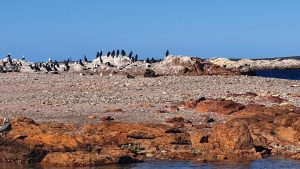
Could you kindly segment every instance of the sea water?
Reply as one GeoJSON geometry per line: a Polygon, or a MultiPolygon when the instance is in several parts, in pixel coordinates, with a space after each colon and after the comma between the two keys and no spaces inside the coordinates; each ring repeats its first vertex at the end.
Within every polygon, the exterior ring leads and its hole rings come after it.
{"type": "MultiPolygon", "coordinates": [[[[261,159],[250,162],[238,163],[225,164],[227,163],[198,163],[187,161],[148,161],[141,163],[130,164],[114,165],[107,165],[95,167],[76,167],[71,169],[105,169],[300,169],[300,161],[293,160],[279,159],[261,159]]],[[[0,163],[0,169],[44,169],[40,166],[36,165],[21,165],[9,163],[0,163]]],[[[69,169],[71,168],[60,168],[50,167],[47,169],[69,169]]]]}

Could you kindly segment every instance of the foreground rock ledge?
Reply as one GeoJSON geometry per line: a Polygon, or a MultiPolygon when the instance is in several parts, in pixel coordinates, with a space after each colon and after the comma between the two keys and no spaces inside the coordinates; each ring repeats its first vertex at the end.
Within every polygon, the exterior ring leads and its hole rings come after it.
{"type": "Polygon", "coordinates": [[[5,162],[10,161],[18,161],[26,163],[39,163],[45,166],[95,166],[103,164],[140,162],[146,159],[194,160],[200,162],[233,161],[261,159],[265,156],[278,156],[286,158],[300,159],[299,155],[300,151],[300,109],[291,105],[267,107],[259,105],[248,105],[244,106],[226,101],[222,106],[223,100],[209,100],[199,99],[193,102],[194,105],[186,108],[195,109],[201,114],[201,106],[207,108],[207,105],[217,106],[215,102],[221,103],[222,109],[213,107],[216,111],[220,111],[220,115],[230,116],[229,120],[222,124],[214,124],[206,125],[192,124],[181,117],[176,117],[172,119],[168,119],[165,124],[132,124],[119,122],[115,122],[112,118],[104,118],[95,125],[89,124],[82,127],[77,125],[56,123],[48,123],[38,124],[34,120],[24,117],[19,117],[12,120],[12,128],[7,134],[5,138],[1,138],[0,143],[0,160],[5,162]]]}

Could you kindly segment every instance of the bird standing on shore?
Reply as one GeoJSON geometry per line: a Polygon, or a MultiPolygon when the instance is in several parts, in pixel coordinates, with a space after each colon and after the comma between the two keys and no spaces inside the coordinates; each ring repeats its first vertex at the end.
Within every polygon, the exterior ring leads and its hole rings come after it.
{"type": "Polygon", "coordinates": [[[5,138],[7,133],[8,133],[11,128],[10,120],[7,118],[5,118],[3,122],[3,124],[4,125],[0,126],[0,132],[1,138],[5,138]]]}

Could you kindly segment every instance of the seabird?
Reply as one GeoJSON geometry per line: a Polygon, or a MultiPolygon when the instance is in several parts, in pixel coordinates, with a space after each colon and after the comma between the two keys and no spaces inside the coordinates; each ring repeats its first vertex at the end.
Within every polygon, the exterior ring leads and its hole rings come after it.
{"type": "Polygon", "coordinates": [[[85,54],[84,56],[84,62],[88,62],[88,60],[85,54]]]}
{"type": "Polygon", "coordinates": [[[111,54],[109,51],[107,54],[107,56],[108,58],[111,54]]]}
{"type": "Polygon", "coordinates": [[[165,57],[169,56],[169,50],[166,50],[165,57]]]}
{"type": "Polygon", "coordinates": [[[115,55],[115,50],[113,50],[111,54],[111,55],[114,59],[115,55]]]}
{"type": "Polygon", "coordinates": [[[100,57],[100,53],[98,52],[97,51],[96,58],[96,59],[100,57]]]}
{"type": "Polygon", "coordinates": [[[134,60],[135,63],[138,59],[138,55],[136,53],[134,60]]]}
{"type": "Polygon", "coordinates": [[[126,54],[125,50],[121,50],[121,54],[122,56],[126,56],[126,54]]]}
{"type": "Polygon", "coordinates": [[[99,56],[101,58],[102,57],[102,53],[103,53],[101,49],[99,56]]]}
{"type": "Polygon", "coordinates": [[[79,59],[79,63],[81,66],[85,66],[84,65],[81,59],[79,59]]]}
{"type": "Polygon", "coordinates": [[[133,56],[133,52],[132,51],[130,52],[128,57],[131,58],[133,56]]]}
{"type": "Polygon", "coordinates": [[[117,49],[116,56],[117,57],[118,57],[120,53],[119,49],[118,51],[117,49]]]}

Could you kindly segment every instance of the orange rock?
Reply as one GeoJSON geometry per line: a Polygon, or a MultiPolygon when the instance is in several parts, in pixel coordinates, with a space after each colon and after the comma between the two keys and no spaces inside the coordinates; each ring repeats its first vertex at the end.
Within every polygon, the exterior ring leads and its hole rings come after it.
{"type": "Polygon", "coordinates": [[[248,150],[254,148],[254,146],[252,138],[248,128],[248,124],[246,121],[242,120],[240,122],[234,121],[230,121],[225,124],[218,124],[213,127],[211,136],[209,138],[209,143],[212,143],[215,147],[225,151],[246,150],[248,150]]]}
{"type": "Polygon", "coordinates": [[[196,109],[197,112],[215,112],[227,115],[238,111],[243,109],[245,106],[243,105],[230,100],[218,99],[216,100],[208,100],[200,102],[197,104],[196,109]]]}
{"type": "Polygon", "coordinates": [[[201,97],[196,100],[189,100],[184,102],[184,107],[187,109],[192,109],[196,107],[199,102],[206,100],[206,98],[205,97],[201,97]]]}

